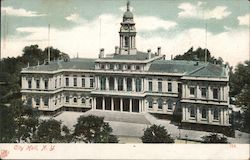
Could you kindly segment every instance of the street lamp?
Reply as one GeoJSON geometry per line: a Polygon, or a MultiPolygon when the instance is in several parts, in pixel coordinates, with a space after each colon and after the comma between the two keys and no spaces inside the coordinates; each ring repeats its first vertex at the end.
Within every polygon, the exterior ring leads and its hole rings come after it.
{"type": "Polygon", "coordinates": [[[187,140],[188,136],[189,135],[185,134],[186,139],[186,143],[187,145],[187,140]]]}

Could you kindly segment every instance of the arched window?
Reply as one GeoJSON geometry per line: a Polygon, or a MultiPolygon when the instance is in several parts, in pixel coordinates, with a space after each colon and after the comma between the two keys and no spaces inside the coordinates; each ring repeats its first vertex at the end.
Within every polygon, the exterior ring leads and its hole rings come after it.
{"type": "Polygon", "coordinates": [[[162,109],[163,105],[163,101],[160,97],[160,99],[158,99],[158,109],[162,109]]]}
{"type": "Polygon", "coordinates": [[[169,100],[168,103],[168,110],[172,110],[173,108],[173,104],[172,100],[169,100]]]}
{"type": "Polygon", "coordinates": [[[129,45],[129,37],[126,36],[125,39],[125,47],[128,47],[129,45]]]}
{"type": "Polygon", "coordinates": [[[84,96],[81,100],[82,105],[85,105],[86,103],[85,97],[84,96]]]}
{"type": "Polygon", "coordinates": [[[192,105],[190,108],[190,117],[195,117],[196,114],[195,109],[192,105]]]}
{"type": "Polygon", "coordinates": [[[153,108],[153,100],[152,99],[148,99],[148,106],[150,109],[153,108]]]}
{"type": "Polygon", "coordinates": [[[219,112],[218,108],[215,108],[213,114],[213,119],[215,120],[219,120],[219,112]]]}
{"type": "Polygon", "coordinates": [[[205,119],[207,118],[207,111],[204,107],[202,110],[202,118],[205,119]]]}

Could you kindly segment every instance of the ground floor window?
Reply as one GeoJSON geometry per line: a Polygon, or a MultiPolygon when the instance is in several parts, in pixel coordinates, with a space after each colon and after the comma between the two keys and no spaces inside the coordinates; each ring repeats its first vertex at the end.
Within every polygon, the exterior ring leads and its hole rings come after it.
{"type": "Polygon", "coordinates": [[[85,98],[82,98],[82,105],[85,105],[86,101],[85,98]]]}
{"type": "Polygon", "coordinates": [[[172,110],[173,108],[173,103],[170,99],[168,102],[168,110],[172,110]]]}
{"type": "Polygon", "coordinates": [[[216,108],[215,107],[213,114],[213,118],[214,120],[218,120],[219,118],[219,110],[216,108]]]}
{"type": "Polygon", "coordinates": [[[153,101],[154,100],[150,99],[148,101],[148,106],[150,109],[153,108],[153,101]]]}
{"type": "Polygon", "coordinates": [[[40,98],[36,98],[35,102],[36,100],[36,106],[39,106],[40,104],[40,98]]]}
{"type": "Polygon", "coordinates": [[[207,118],[207,111],[204,107],[202,110],[202,118],[205,119],[207,118]]]}
{"type": "Polygon", "coordinates": [[[32,106],[32,98],[28,98],[27,100],[27,104],[28,106],[32,106]]]}
{"type": "Polygon", "coordinates": [[[65,98],[65,102],[68,103],[69,103],[69,96],[66,96],[65,98]]]}
{"type": "Polygon", "coordinates": [[[44,97],[44,106],[48,106],[48,101],[50,100],[46,97],[45,99],[44,97]]]}
{"type": "Polygon", "coordinates": [[[77,99],[78,98],[74,97],[73,102],[76,103],[77,103],[77,99]]]}
{"type": "Polygon", "coordinates": [[[190,109],[190,117],[193,117],[194,119],[195,115],[195,109],[196,108],[192,107],[190,109]]]}
{"type": "Polygon", "coordinates": [[[163,105],[163,100],[162,99],[158,99],[158,109],[162,109],[163,105]]]}

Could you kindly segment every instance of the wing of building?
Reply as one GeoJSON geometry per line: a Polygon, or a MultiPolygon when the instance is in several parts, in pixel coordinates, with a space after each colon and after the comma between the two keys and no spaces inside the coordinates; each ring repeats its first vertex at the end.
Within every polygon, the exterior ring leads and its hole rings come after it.
{"type": "Polygon", "coordinates": [[[73,59],[53,61],[47,64],[23,68],[21,72],[22,76],[22,96],[24,101],[29,105],[40,110],[50,112],[55,112],[59,110],[107,110],[117,112],[146,113],[145,112],[168,115],[171,117],[180,117],[183,124],[204,124],[222,126],[229,126],[229,116],[228,112],[229,98],[229,87],[228,83],[229,79],[227,66],[224,66],[201,62],[191,61],[165,60],[165,56],[161,52],[161,48],[157,46],[155,54],[150,49],[146,53],[136,50],[136,30],[133,15],[128,6],[127,10],[124,14],[119,33],[120,39],[119,47],[115,47],[114,54],[105,54],[102,48],[97,59],[77,58],[73,59]]]}

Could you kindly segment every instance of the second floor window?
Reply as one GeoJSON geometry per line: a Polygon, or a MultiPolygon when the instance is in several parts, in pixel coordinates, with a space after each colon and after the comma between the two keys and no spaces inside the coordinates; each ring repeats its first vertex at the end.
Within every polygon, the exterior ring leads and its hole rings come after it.
{"type": "Polygon", "coordinates": [[[142,79],[138,78],[136,80],[136,92],[140,92],[142,88],[141,87],[141,80],[142,79]]]}
{"type": "Polygon", "coordinates": [[[195,87],[190,87],[190,95],[194,96],[195,94],[195,87]]]}
{"type": "Polygon", "coordinates": [[[118,91],[122,91],[123,89],[123,78],[118,78],[118,91]]]}
{"type": "Polygon", "coordinates": [[[77,86],[77,77],[74,77],[73,81],[73,85],[76,86],[77,86]]]}
{"type": "Polygon", "coordinates": [[[150,93],[151,91],[152,93],[152,81],[149,81],[148,85],[150,93]]]}
{"type": "Polygon", "coordinates": [[[85,87],[85,77],[82,77],[82,87],[85,87]]]}
{"type": "Polygon", "coordinates": [[[90,87],[93,88],[94,86],[94,78],[92,77],[90,77],[90,87]]]}
{"type": "Polygon", "coordinates": [[[162,92],[162,82],[160,80],[158,83],[158,92],[162,92]]]}
{"type": "Polygon", "coordinates": [[[219,120],[219,112],[217,108],[215,108],[213,114],[213,119],[215,120],[219,120]]]}
{"type": "Polygon", "coordinates": [[[101,86],[101,90],[105,90],[106,88],[106,78],[105,77],[101,77],[100,80],[101,85],[100,83],[101,86]]]}
{"type": "Polygon", "coordinates": [[[36,88],[39,89],[40,87],[40,80],[36,80],[36,88]]]}
{"type": "Polygon", "coordinates": [[[172,83],[170,82],[168,82],[168,92],[172,92],[172,83]]]}
{"type": "Polygon", "coordinates": [[[215,88],[213,90],[213,99],[218,99],[218,90],[219,89],[215,88]]]}
{"type": "Polygon", "coordinates": [[[30,78],[28,81],[28,88],[31,89],[32,87],[32,80],[30,78]]]}
{"type": "Polygon", "coordinates": [[[44,83],[45,89],[48,89],[48,80],[45,80],[44,83]]]}
{"type": "Polygon", "coordinates": [[[190,117],[193,117],[194,118],[196,113],[195,110],[195,109],[196,108],[192,107],[190,109],[190,117]]]}
{"type": "Polygon", "coordinates": [[[207,94],[207,90],[204,86],[204,88],[201,88],[201,94],[202,98],[206,98],[207,94]]]}
{"type": "Polygon", "coordinates": [[[207,110],[203,108],[202,111],[202,118],[205,119],[207,118],[207,110]]]}
{"type": "Polygon", "coordinates": [[[65,79],[65,84],[68,88],[69,84],[69,78],[67,76],[65,79]]]}

